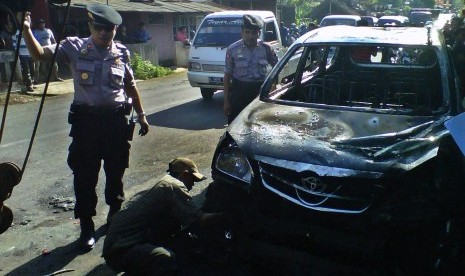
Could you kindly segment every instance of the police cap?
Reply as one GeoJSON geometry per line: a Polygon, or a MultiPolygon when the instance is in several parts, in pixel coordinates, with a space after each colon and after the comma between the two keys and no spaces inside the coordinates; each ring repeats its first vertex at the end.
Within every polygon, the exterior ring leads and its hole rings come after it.
{"type": "Polygon", "coordinates": [[[89,20],[91,20],[93,24],[106,25],[120,25],[122,22],[122,18],[120,14],[111,7],[110,6],[94,3],[87,5],[88,14],[89,20]]]}
{"type": "Polygon", "coordinates": [[[263,21],[258,17],[253,15],[247,14],[246,13],[243,17],[243,28],[252,29],[256,29],[260,30],[263,26],[263,21]]]}

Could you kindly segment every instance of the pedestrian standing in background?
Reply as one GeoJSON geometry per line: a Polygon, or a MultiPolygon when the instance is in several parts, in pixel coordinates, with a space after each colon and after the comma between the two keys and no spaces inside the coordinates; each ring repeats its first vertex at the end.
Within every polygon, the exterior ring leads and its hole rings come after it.
{"type": "MultiPolygon", "coordinates": [[[[11,35],[5,30],[3,26],[0,26],[0,50],[6,51],[10,51],[12,50],[12,46],[11,35]]],[[[10,66],[10,62],[4,62],[0,63],[0,83],[7,82],[9,81],[6,72],[7,67],[5,66],[10,66]]],[[[12,67],[8,68],[9,69],[12,67]]]]}
{"type": "Polygon", "coordinates": [[[308,29],[305,23],[303,22],[302,22],[299,28],[299,35],[301,36],[308,32],[308,29]]]}
{"type": "Polygon", "coordinates": [[[176,41],[180,41],[184,43],[185,45],[189,45],[189,39],[187,35],[187,28],[184,26],[180,26],[182,27],[179,27],[176,33],[176,41]]]}
{"type": "Polygon", "coordinates": [[[313,22],[310,22],[308,27],[308,31],[311,31],[317,29],[317,25],[313,22]]]}
{"type": "Polygon", "coordinates": [[[133,37],[135,43],[146,43],[150,40],[152,39],[152,38],[145,28],[145,24],[144,22],[140,22],[138,25],[138,29],[134,32],[133,37]]]}
{"type": "Polygon", "coordinates": [[[129,44],[133,43],[132,39],[128,34],[126,25],[120,25],[117,30],[117,32],[114,39],[116,41],[118,41],[123,44],[129,44]]]}
{"type": "Polygon", "coordinates": [[[280,25],[280,34],[282,41],[284,47],[285,45],[285,47],[289,46],[289,29],[285,26],[284,22],[281,22],[280,25]]]}
{"type": "MultiPolygon", "coordinates": [[[[74,190],[76,198],[76,203],[74,211],[75,217],[80,219],[81,232],[79,242],[82,249],[89,250],[93,248],[95,243],[94,235],[95,231],[92,217],[96,215],[96,206],[98,201],[96,190],[102,160],[106,178],[105,193],[105,201],[110,207],[108,215],[108,221],[113,214],[121,208],[121,204],[125,200],[122,181],[125,170],[129,164],[129,153],[130,145],[128,141],[132,139],[133,124],[128,123],[127,115],[130,111],[128,98],[132,99],[134,109],[137,114],[140,127],[139,135],[146,135],[149,128],[130,64],[129,50],[123,45],[113,41],[117,27],[123,22],[119,13],[109,6],[98,4],[88,4],[87,8],[88,14],[88,24],[91,34],[89,38],[67,37],[60,43],[56,57],[58,62],[68,64],[70,68],[74,82],[74,99],[71,105],[68,120],[72,126],[70,134],[72,141],[69,148],[68,163],[74,175],[74,190]]],[[[30,20],[29,15],[24,23],[23,34],[29,50],[34,58],[41,61],[50,62],[56,47],[52,45],[42,47],[33,36],[30,27],[30,20]]]]}
{"type": "Polygon", "coordinates": [[[247,14],[243,16],[243,24],[241,33],[242,39],[232,44],[227,48],[225,61],[224,88],[224,111],[229,123],[258,95],[259,89],[265,79],[268,72],[268,66],[274,66],[278,60],[277,56],[273,49],[269,44],[258,39],[264,23],[259,17],[247,14]]]}
{"type": "MultiPolygon", "coordinates": [[[[20,42],[19,55],[20,65],[21,69],[22,81],[26,91],[29,92],[34,92],[33,81],[33,77],[35,76],[34,71],[34,63],[26,45],[24,37],[22,37],[20,42]]],[[[19,29],[12,37],[13,47],[16,52],[16,49],[19,37],[19,29]]]]}
{"type": "MultiPolygon", "coordinates": [[[[45,22],[43,19],[39,19],[37,23],[37,28],[32,31],[34,36],[41,46],[46,46],[56,44],[56,41],[54,37],[53,32],[49,29],[45,27],[45,22]]],[[[49,70],[52,64],[45,62],[35,61],[35,72],[36,74],[34,80],[37,84],[40,80],[45,81],[49,70]],[[42,75],[42,78],[39,77],[42,75]]],[[[58,66],[56,62],[54,62],[52,70],[52,77],[53,77],[52,81],[63,81],[58,75],[58,66]]]]}

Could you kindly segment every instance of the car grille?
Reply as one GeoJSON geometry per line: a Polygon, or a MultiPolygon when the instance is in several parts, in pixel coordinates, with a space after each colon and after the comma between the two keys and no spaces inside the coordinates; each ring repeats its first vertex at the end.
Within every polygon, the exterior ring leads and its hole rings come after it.
{"type": "Polygon", "coordinates": [[[224,72],[224,70],[225,66],[223,65],[204,64],[203,63],[202,67],[204,71],[219,72],[224,72]]]}
{"type": "Polygon", "coordinates": [[[375,179],[348,177],[326,177],[318,176],[315,172],[309,171],[300,172],[259,162],[259,167],[260,173],[264,186],[271,191],[289,200],[306,208],[321,211],[344,213],[361,213],[367,210],[373,203],[378,194],[383,190],[383,186],[375,179]]]}

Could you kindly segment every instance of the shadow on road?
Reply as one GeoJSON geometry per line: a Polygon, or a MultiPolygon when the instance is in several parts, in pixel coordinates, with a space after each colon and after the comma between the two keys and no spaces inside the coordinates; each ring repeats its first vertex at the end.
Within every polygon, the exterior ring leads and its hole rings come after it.
{"type": "Polygon", "coordinates": [[[225,127],[227,121],[223,111],[223,91],[214,94],[213,98],[208,100],[199,99],[183,104],[149,115],[147,119],[150,125],[173,128],[192,130],[220,129],[225,127]]]}
{"type": "MultiPolygon", "coordinates": [[[[66,268],[67,265],[78,256],[83,255],[87,253],[79,248],[78,242],[77,240],[64,246],[53,249],[49,254],[39,256],[20,266],[5,275],[10,276],[37,275],[47,275],[55,273],[66,268]]],[[[106,232],[106,226],[102,226],[97,229],[95,237],[97,241],[104,236],[106,232]]],[[[107,273],[106,275],[112,275],[107,273]]],[[[113,275],[117,275],[114,272],[113,275]]],[[[106,270],[109,271],[108,267],[106,270]]],[[[102,275],[101,273],[98,275],[102,275]]]]}

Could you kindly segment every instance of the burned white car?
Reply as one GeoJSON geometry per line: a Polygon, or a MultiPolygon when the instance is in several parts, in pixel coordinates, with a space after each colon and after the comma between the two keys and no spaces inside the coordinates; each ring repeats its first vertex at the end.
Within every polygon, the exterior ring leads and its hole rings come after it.
{"type": "Polygon", "coordinates": [[[220,140],[212,161],[212,174],[214,181],[209,187],[205,207],[206,211],[224,211],[243,214],[241,222],[223,230],[229,251],[255,264],[262,263],[286,275],[427,275],[437,273],[447,274],[459,271],[463,254],[465,186],[462,154],[444,125],[445,121],[462,112],[458,81],[450,55],[439,32],[428,28],[334,26],[317,29],[300,38],[273,69],[261,89],[260,96],[237,117],[220,140]]]}

